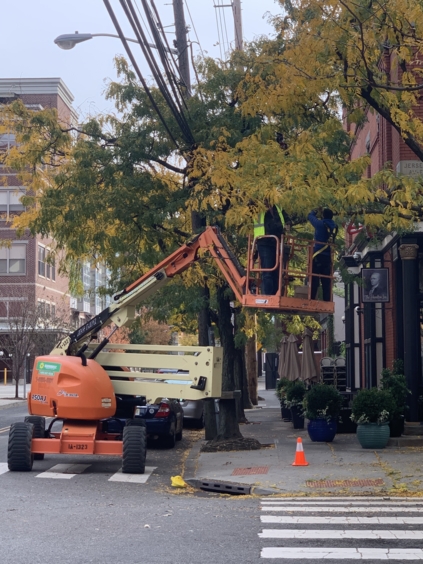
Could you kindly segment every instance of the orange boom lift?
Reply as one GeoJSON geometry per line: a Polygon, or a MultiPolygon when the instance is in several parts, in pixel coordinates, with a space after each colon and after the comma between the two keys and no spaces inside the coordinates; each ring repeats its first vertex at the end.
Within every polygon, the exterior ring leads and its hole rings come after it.
{"type": "Polygon", "coordinates": [[[307,314],[333,313],[335,304],[310,299],[311,283],[306,286],[292,285],[293,281],[310,280],[314,241],[298,239],[288,235],[277,241],[275,269],[279,269],[279,287],[276,295],[266,296],[261,293],[261,275],[264,270],[255,256],[257,238],[248,244],[248,257],[246,269],[241,265],[216,227],[208,227],[135,282],[114,297],[114,303],[60,342],[49,355],[36,358],[33,373],[31,392],[28,396],[28,408],[30,415],[23,421],[11,425],[8,446],[8,466],[11,471],[31,471],[34,459],[42,459],[44,454],[115,455],[122,457],[122,471],[126,473],[144,473],[146,457],[146,428],[143,420],[134,418],[135,408],[146,403],[159,403],[163,397],[194,399],[220,398],[231,399],[237,392],[222,392],[222,349],[211,347],[176,347],[117,344],[110,344],[108,337],[99,343],[93,341],[104,327],[114,323],[113,334],[119,327],[128,326],[134,321],[136,306],[199,259],[202,250],[210,253],[232,289],[238,301],[244,306],[280,312],[307,314]],[[115,417],[127,419],[121,433],[108,433],[103,421],[115,417]],[[179,374],[173,383],[169,374],[161,381],[158,368],[181,368],[185,374],[179,374]],[[307,265],[305,271],[299,270],[294,263],[300,254],[307,265]],[[61,432],[51,429],[56,421],[63,421],[61,432]],[[47,430],[45,417],[51,417],[52,421],[47,430]]]}

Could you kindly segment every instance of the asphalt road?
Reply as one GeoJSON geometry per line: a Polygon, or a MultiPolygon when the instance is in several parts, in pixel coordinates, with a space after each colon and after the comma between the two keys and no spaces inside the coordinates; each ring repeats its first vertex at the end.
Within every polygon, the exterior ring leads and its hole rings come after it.
{"type": "Polygon", "coordinates": [[[119,475],[120,460],[112,457],[57,456],[49,455],[42,461],[35,461],[31,473],[13,473],[7,471],[7,428],[12,422],[24,419],[25,407],[0,409],[0,562],[7,564],[141,564],[171,563],[190,564],[249,564],[263,562],[295,564],[300,560],[317,564],[324,561],[352,563],[359,559],[374,564],[387,560],[396,562],[423,561],[423,500],[386,500],[375,498],[288,499],[236,497],[223,496],[201,492],[189,493],[170,489],[170,476],[181,472],[184,456],[195,438],[186,430],[184,439],[172,451],[150,444],[146,465],[155,468],[145,483],[117,482],[109,479],[119,475]],[[44,474],[59,464],[74,464],[75,474],[44,474]]]}

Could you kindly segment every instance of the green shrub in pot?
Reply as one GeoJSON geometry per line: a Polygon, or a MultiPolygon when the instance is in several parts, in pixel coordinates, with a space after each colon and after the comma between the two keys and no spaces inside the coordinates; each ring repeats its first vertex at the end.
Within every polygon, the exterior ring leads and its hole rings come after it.
{"type": "Polygon", "coordinates": [[[397,437],[402,435],[404,428],[404,414],[407,407],[407,397],[411,392],[407,387],[403,364],[402,360],[398,359],[394,361],[392,369],[383,369],[381,375],[382,375],[381,384],[382,389],[391,392],[396,405],[390,423],[390,433],[391,437],[397,437]]]}
{"type": "Polygon", "coordinates": [[[389,422],[392,418],[396,408],[396,403],[390,391],[373,388],[359,391],[353,402],[351,419],[357,423],[357,437],[362,447],[376,449],[385,447],[389,439],[390,433],[389,422]]]}
{"type": "Polygon", "coordinates": [[[301,381],[296,381],[294,382],[290,382],[286,390],[286,398],[285,402],[286,406],[290,408],[302,406],[306,390],[304,383],[301,381]]]}
{"type": "Polygon", "coordinates": [[[313,420],[321,419],[330,420],[336,420],[338,417],[342,406],[343,398],[340,392],[334,386],[325,384],[316,384],[306,394],[304,399],[305,415],[308,419],[313,420]]]}
{"type": "Polygon", "coordinates": [[[286,391],[289,386],[292,382],[287,378],[279,378],[281,379],[277,380],[276,387],[275,395],[277,396],[281,404],[281,406],[284,404],[286,396],[286,391]]]}

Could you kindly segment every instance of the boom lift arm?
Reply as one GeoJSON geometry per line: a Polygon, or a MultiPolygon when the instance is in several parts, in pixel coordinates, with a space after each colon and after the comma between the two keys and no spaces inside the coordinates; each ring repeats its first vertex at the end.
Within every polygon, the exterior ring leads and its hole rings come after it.
{"type": "Polygon", "coordinates": [[[272,296],[259,295],[260,275],[264,269],[255,267],[254,258],[255,239],[252,246],[249,241],[249,253],[247,271],[243,268],[216,227],[207,227],[204,231],[182,246],[148,272],[115,296],[115,302],[70,335],[63,339],[50,354],[55,355],[83,355],[90,341],[95,338],[100,330],[113,322],[117,327],[129,326],[134,319],[136,306],[144,301],[176,275],[180,274],[200,258],[199,250],[208,251],[214,259],[238,300],[243,306],[276,310],[280,312],[303,313],[334,313],[334,302],[322,302],[310,299],[310,290],[308,290],[308,298],[288,297],[288,273],[298,277],[311,277],[312,250],[314,241],[297,240],[289,236],[283,236],[281,241],[277,240],[275,269],[279,268],[279,289],[276,295],[272,296]],[[305,250],[307,251],[307,272],[303,273],[290,269],[289,262],[295,251],[305,250]],[[289,256],[282,258],[283,250],[290,250],[289,256]],[[251,289],[252,283],[255,283],[255,289],[251,289]]]}

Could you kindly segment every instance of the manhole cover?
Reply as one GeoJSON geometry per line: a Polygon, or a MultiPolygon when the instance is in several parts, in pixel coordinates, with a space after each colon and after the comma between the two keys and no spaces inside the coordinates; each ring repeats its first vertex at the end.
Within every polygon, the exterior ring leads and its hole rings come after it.
{"type": "Polygon", "coordinates": [[[250,475],[257,474],[267,474],[269,469],[269,467],[265,466],[263,467],[257,467],[241,468],[237,468],[232,472],[232,476],[250,475]]]}
{"type": "Polygon", "coordinates": [[[306,481],[306,485],[309,487],[325,488],[338,487],[354,487],[377,486],[384,486],[384,482],[383,479],[352,479],[350,480],[333,480],[311,481],[306,481]]]}

